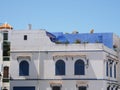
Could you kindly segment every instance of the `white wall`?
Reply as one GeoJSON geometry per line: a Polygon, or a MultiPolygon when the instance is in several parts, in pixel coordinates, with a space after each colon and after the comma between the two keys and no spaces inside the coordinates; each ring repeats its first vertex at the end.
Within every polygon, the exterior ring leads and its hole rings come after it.
{"type": "Polygon", "coordinates": [[[45,47],[39,47],[42,46],[46,45],[47,47],[47,45],[53,43],[51,42],[50,41],[50,40],[48,36],[46,36],[46,31],[42,30],[19,30],[21,31],[17,30],[14,30],[10,32],[11,46],[11,50],[14,51],[18,50],[21,51],[30,51],[39,50],[45,47]],[[27,40],[24,40],[24,35],[27,35],[27,40]]]}
{"type": "Polygon", "coordinates": [[[37,52],[37,54],[35,53],[14,53],[16,54],[11,53],[12,57],[11,58],[10,73],[11,77],[14,79],[32,79],[30,78],[34,79],[38,78],[38,76],[39,70],[38,72],[39,68],[38,69],[39,65],[39,57],[37,52]],[[29,76],[19,76],[19,65],[21,61],[21,60],[25,60],[28,61],[29,65],[29,69],[30,67],[29,72],[29,76]],[[22,58],[18,60],[17,58],[22,55],[24,58],[25,55],[29,55],[31,57],[29,61],[29,59],[22,59],[22,58]]]}
{"type": "MultiPolygon", "coordinates": [[[[96,78],[100,79],[104,77],[104,59],[102,55],[103,55],[103,52],[86,52],[82,51],[84,52],[77,52],[77,53],[86,55],[86,58],[89,59],[89,64],[88,69],[85,65],[85,75],[78,76],[80,75],[75,76],[74,73],[74,65],[76,60],[80,59],[84,60],[85,64],[87,64],[87,62],[85,58],[81,57],[73,57],[73,61],[71,57],[67,57],[69,59],[67,60],[66,61],[66,57],[63,56],[57,58],[56,57],[54,61],[52,57],[51,59],[52,55],[53,54],[56,52],[48,52],[48,54],[46,55],[48,58],[49,59],[44,58],[42,59],[43,61],[44,69],[43,67],[44,78],[46,79],[57,78],[61,79],[59,78],[69,78],[67,79],[72,78],[96,78]],[[57,60],[58,60],[60,59],[64,60],[64,61],[66,64],[66,75],[64,76],[55,76],[55,64],[57,60]],[[97,58],[96,56],[97,54],[97,58]]],[[[74,54],[74,52],[70,52],[73,54],[74,54]]],[[[65,53],[63,52],[58,52],[61,53],[65,53]]],[[[69,54],[71,53],[69,52],[68,52],[69,54]]],[[[46,54],[45,52],[44,55],[46,54]]],[[[67,55],[67,52],[66,53],[67,55]]]]}
{"type": "Polygon", "coordinates": [[[74,80],[42,80],[40,81],[40,85],[39,86],[41,90],[51,90],[52,87],[50,86],[51,82],[54,82],[55,85],[55,82],[58,86],[59,85],[63,86],[61,88],[61,90],[78,90],[78,87],[76,86],[86,86],[87,88],[87,90],[107,90],[108,85],[108,81],[104,80],[76,80],[72,79],[74,80]],[[57,82],[59,82],[59,84],[57,84],[57,82]]]}

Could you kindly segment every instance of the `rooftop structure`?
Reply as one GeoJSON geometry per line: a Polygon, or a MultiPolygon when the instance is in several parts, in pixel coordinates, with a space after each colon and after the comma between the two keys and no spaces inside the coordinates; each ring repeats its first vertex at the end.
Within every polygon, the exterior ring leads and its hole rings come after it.
{"type": "Polygon", "coordinates": [[[3,23],[5,24],[0,25],[0,30],[4,29],[8,29],[12,30],[14,28],[12,26],[7,23],[3,23]]]}
{"type": "Polygon", "coordinates": [[[117,38],[115,37],[119,37],[118,36],[112,33],[81,33],[73,34],[75,33],[69,34],[65,34],[61,32],[56,32],[58,33],[51,33],[56,36],[56,41],[60,43],[63,43],[68,42],[69,44],[78,43],[82,43],[80,44],[85,43],[101,43],[108,47],[113,49],[115,45],[118,46],[115,44],[117,44],[116,40],[117,38]]]}

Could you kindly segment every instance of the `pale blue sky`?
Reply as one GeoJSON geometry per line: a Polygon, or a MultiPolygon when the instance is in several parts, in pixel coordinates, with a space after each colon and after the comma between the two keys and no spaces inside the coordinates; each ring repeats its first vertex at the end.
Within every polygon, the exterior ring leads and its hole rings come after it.
{"type": "Polygon", "coordinates": [[[70,33],[75,30],[79,31],[81,33],[87,33],[92,29],[94,29],[96,33],[97,32],[113,32],[119,35],[120,35],[120,0],[0,0],[0,23],[8,22],[10,24],[17,30],[26,29],[28,24],[32,24],[32,28],[35,29],[45,29],[50,32],[68,32],[70,33]]]}

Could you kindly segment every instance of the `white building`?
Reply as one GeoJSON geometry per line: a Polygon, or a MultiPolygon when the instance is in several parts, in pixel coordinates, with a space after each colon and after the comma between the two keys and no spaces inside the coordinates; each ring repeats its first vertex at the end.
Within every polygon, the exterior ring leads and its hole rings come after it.
{"type": "MultiPolygon", "coordinates": [[[[119,71],[120,66],[120,62],[119,60],[120,56],[119,52],[120,46],[120,40],[118,36],[112,33],[95,33],[89,34],[91,33],[83,34],[76,33],[72,34],[54,33],[52,33],[52,34],[44,30],[8,30],[4,27],[4,31],[7,30],[8,34],[8,41],[10,41],[10,60],[5,60],[5,61],[1,59],[1,62],[0,62],[3,67],[3,74],[7,72],[7,77],[6,79],[4,74],[1,82],[2,84],[2,88],[5,90],[9,90],[9,86],[11,90],[118,90],[120,87],[120,69],[119,71]],[[8,67],[7,71],[6,72],[4,66],[10,67],[10,72],[8,67]],[[10,82],[2,82],[5,81],[10,79],[10,82]]],[[[2,58],[3,49],[2,47],[0,51],[1,52],[1,56],[2,58]]],[[[3,33],[1,33],[1,37],[4,37],[3,33]]],[[[2,39],[1,46],[4,41],[4,39],[2,39]]]]}

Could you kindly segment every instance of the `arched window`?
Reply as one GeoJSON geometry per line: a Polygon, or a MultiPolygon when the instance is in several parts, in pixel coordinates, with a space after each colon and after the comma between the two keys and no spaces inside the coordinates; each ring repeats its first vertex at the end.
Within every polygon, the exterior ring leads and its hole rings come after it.
{"type": "Polygon", "coordinates": [[[106,75],[107,77],[109,73],[108,72],[108,67],[109,69],[108,64],[108,62],[106,62],[106,75]]]}
{"type": "Polygon", "coordinates": [[[116,64],[114,64],[114,78],[116,78],[116,64]]]}
{"type": "Polygon", "coordinates": [[[25,61],[21,61],[19,67],[19,75],[22,76],[28,76],[29,74],[29,63],[28,62],[24,60],[25,61]]]}
{"type": "Polygon", "coordinates": [[[75,69],[74,72],[75,75],[85,75],[85,65],[83,60],[78,60],[75,62],[74,69],[75,69]]]}
{"type": "Polygon", "coordinates": [[[65,75],[65,62],[62,60],[58,60],[55,65],[55,74],[58,75],[65,75]]]}

